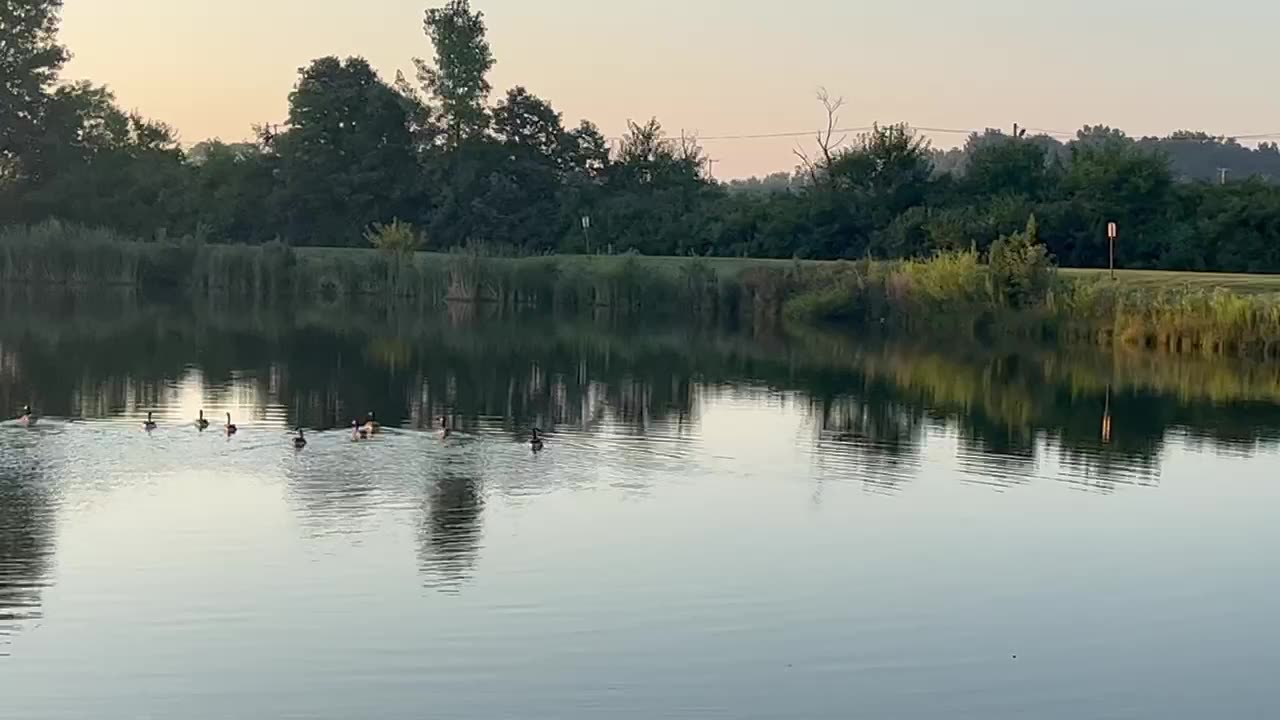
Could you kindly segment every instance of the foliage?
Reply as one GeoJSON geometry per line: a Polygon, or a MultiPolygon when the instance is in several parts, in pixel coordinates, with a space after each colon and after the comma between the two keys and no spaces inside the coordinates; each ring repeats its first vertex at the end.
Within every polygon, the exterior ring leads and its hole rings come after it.
{"type": "Polygon", "coordinates": [[[289,130],[271,139],[277,182],[272,204],[284,223],[284,235],[298,244],[352,244],[372,222],[381,222],[410,213],[415,203],[415,179],[418,174],[414,136],[411,131],[412,114],[404,96],[382,81],[364,59],[327,57],[300,70],[300,81],[290,97],[289,130]]]}
{"type": "Polygon", "coordinates": [[[28,166],[33,160],[34,147],[50,98],[50,89],[69,56],[68,51],[55,41],[63,0],[6,0],[0,6],[0,192],[7,184],[34,171],[28,166]]]}
{"type": "Polygon", "coordinates": [[[1021,308],[1031,307],[1044,301],[1052,282],[1052,268],[1045,246],[1039,242],[1037,220],[1032,215],[1024,231],[999,238],[992,246],[989,252],[989,263],[993,298],[998,303],[1008,307],[1021,308]]]}
{"type": "MultiPolygon", "coordinates": [[[[573,253],[907,261],[962,257],[971,249],[991,260],[990,290],[1005,309],[1035,305],[1051,281],[1047,257],[1069,268],[1107,266],[1106,224],[1118,223],[1117,263],[1125,268],[1280,272],[1280,150],[1273,144],[1250,149],[1231,139],[1183,131],[1166,138],[1131,138],[1111,127],[1085,127],[1068,143],[1042,135],[992,130],[971,136],[963,149],[938,153],[906,124],[879,125],[846,143],[836,128],[841,101],[821,93],[829,124],[814,150],[800,150],[802,168],[757,181],[714,182],[696,137],[668,132],[657,119],[631,123],[612,145],[590,121],[567,122],[552,103],[519,84],[490,103],[493,57],[483,14],[461,0],[426,10],[424,26],[435,55],[418,63],[420,89],[400,77],[384,81],[363,58],[322,57],[300,69],[284,127],[263,126],[255,143],[202,142],[184,153],[170,128],[121,109],[108,89],[85,82],[56,84],[67,53],[56,41],[59,0],[9,0],[0,7],[0,131],[0,218],[27,226],[55,219],[151,240],[188,236],[213,244],[363,247],[369,227],[402,224],[422,229],[425,250],[485,247],[520,257],[573,253]],[[1036,236],[1025,237],[1033,216],[1036,236]]],[[[924,266],[899,262],[901,286],[924,266]]]]}
{"type": "Polygon", "coordinates": [[[488,113],[484,105],[491,88],[486,76],[495,62],[485,36],[486,30],[482,12],[471,12],[469,0],[450,0],[444,7],[428,9],[423,28],[437,50],[434,67],[421,60],[415,60],[423,90],[439,104],[449,142],[455,147],[482,134],[487,127],[488,113]]]}
{"type": "Polygon", "coordinates": [[[423,245],[423,239],[411,224],[395,219],[390,224],[375,223],[365,236],[369,243],[375,248],[396,257],[410,255],[423,245]]]}

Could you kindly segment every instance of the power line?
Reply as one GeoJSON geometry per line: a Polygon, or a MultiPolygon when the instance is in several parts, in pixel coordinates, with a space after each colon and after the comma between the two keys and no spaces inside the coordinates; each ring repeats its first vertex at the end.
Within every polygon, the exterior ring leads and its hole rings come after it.
{"type": "MultiPolygon", "coordinates": [[[[685,134],[684,139],[696,142],[760,140],[811,137],[826,134],[826,129],[797,131],[732,134],[701,136],[694,134],[685,134]]],[[[921,126],[914,126],[907,124],[908,129],[929,134],[962,135],[981,135],[991,128],[974,129],[921,126]]],[[[1227,134],[1214,136],[1237,140],[1255,140],[1280,139],[1280,131],[1263,133],[1227,134]]],[[[1042,135],[1059,138],[1075,138],[1077,133],[1073,132],[1027,126],[1026,130],[1042,135]]],[[[862,133],[871,131],[877,126],[870,125],[855,127],[839,128],[831,130],[832,135],[839,134],[862,133]]],[[[1180,138],[1162,137],[1162,141],[1198,141],[1198,138],[1180,138]]],[[[666,136],[661,139],[667,142],[682,139],[678,136],[666,136]]],[[[605,139],[611,141],[620,141],[624,136],[610,136],[605,139]]],[[[183,146],[199,144],[182,142],[183,146]]]]}
{"type": "MultiPolygon", "coordinates": [[[[704,136],[695,134],[684,134],[684,139],[700,142],[798,138],[824,135],[828,132],[825,128],[813,130],[704,136]]],[[[908,129],[929,134],[980,135],[992,128],[974,129],[906,125],[908,129]]],[[[869,132],[875,129],[874,125],[831,129],[831,135],[869,132]]],[[[1074,137],[1075,133],[1034,128],[1027,129],[1045,135],[1064,137],[1074,137]]],[[[679,140],[681,136],[664,136],[663,141],[679,140]]],[[[624,138],[621,136],[609,136],[608,140],[616,141],[624,138]]]]}
{"type": "MultiPolygon", "coordinates": [[[[710,141],[744,140],[807,137],[826,133],[825,129],[805,131],[711,136],[690,135],[686,138],[699,142],[710,141]]],[[[928,134],[981,135],[992,128],[975,129],[952,128],[908,125],[908,129],[928,134]]],[[[1275,132],[1238,134],[1230,133],[1212,136],[1237,140],[1253,140],[1280,139],[1280,131],[1275,132]]],[[[1044,128],[1027,127],[1026,130],[1041,135],[1059,138],[1075,138],[1078,133],[1044,128]]],[[[852,128],[841,128],[833,130],[832,134],[842,134],[871,131],[875,126],[863,126],[852,128]]],[[[1199,138],[1180,138],[1155,136],[1162,141],[1197,141],[1199,138]]],[[[1138,141],[1146,136],[1129,136],[1138,141]]]]}

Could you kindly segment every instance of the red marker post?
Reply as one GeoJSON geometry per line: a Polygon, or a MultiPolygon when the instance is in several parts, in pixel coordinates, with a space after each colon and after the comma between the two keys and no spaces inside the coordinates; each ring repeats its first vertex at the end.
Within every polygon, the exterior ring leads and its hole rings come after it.
{"type": "Polygon", "coordinates": [[[1118,237],[1118,226],[1116,222],[1109,222],[1107,229],[1109,244],[1109,265],[1110,275],[1113,280],[1115,279],[1115,242],[1118,237]]]}

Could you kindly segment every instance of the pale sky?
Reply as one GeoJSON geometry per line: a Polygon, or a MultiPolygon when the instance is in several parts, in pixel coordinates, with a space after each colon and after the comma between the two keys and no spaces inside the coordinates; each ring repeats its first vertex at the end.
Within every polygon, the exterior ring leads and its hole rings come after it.
{"type": "MultiPolygon", "coordinates": [[[[657,116],[674,135],[682,129],[705,137],[790,132],[816,128],[824,118],[813,94],[819,85],[847,99],[842,125],[905,121],[917,126],[964,129],[1012,125],[1072,132],[1085,123],[1118,126],[1133,135],[1162,134],[1182,128],[1239,134],[1280,132],[1275,46],[1280,24],[1280,3],[1273,0],[1064,0],[1056,3],[1009,0],[874,0],[646,0],[472,0],[485,13],[497,65],[491,77],[497,95],[517,83],[554,104],[570,126],[587,117],[612,136],[623,132],[626,120],[657,116]]],[[[65,0],[63,40],[76,55],[65,76],[110,85],[124,106],[175,126],[185,144],[212,137],[245,139],[253,123],[282,122],[297,69],[318,56],[364,55],[390,81],[398,69],[413,77],[411,57],[433,54],[421,26],[424,9],[444,0],[65,0]]],[[[720,178],[792,169],[797,138],[708,141],[704,143],[720,178]]],[[[948,147],[963,136],[936,134],[935,143],[948,147]]]]}

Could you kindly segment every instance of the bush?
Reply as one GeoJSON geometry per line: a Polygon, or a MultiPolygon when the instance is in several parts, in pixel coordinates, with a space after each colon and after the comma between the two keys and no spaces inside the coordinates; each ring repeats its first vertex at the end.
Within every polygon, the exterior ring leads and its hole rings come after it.
{"type": "Polygon", "coordinates": [[[1039,242],[1037,220],[1032,216],[1023,232],[1001,237],[991,247],[988,261],[992,295],[995,302],[1003,306],[1019,309],[1042,305],[1047,301],[1053,278],[1053,268],[1045,246],[1039,242]]]}
{"type": "Polygon", "coordinates": [[[379,250],[398,257],[402,257],[414,253],[424,245],[424,237],[409,223],[395,219],[389,224],[375,223],[371,229],[365,233],[366,240],[374,247],[379,250]]]}

